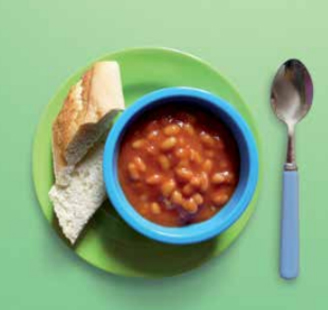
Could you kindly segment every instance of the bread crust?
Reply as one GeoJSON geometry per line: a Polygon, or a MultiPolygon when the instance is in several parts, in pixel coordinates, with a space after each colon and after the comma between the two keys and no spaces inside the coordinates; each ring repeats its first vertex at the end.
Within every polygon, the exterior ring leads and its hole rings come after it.
{"type": "Polygon", "coordinates": [[[107,129],[110,122],[117,112],[124,109],[124,101],[122,88],[120,80],[120,71],[117,62],[97,62],[86,72],[78,83],[71,88],[61,110],[53,124],[52,131],[53,138],[52,143],[56,184],[66,186],[69,182],[69,175],[74,170],[74,166],[86,155],[88,151],[99,139],[107,129]]]}

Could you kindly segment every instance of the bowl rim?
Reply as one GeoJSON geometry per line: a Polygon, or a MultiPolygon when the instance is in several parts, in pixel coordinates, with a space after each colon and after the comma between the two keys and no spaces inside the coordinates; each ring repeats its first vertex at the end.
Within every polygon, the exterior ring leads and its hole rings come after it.
{"type": "Polygon", "coordinates": [[[188,87],[171,87],[154,91],[141,97],[125,110],[114,124],[109,133],[105,145],[103,158],[103,173],[106,191],[113,206],[126,223],[140,233],[154,240],[166,243],[175,244],[189,244],[204,241],[218,235],[227,229],[240,218],[249,204],[254,194],[258,180],[259,170],[259,162],[255,139],[249,127],[246,122],[236,109],[230,104],[219,97],[201,89],[188,87]],[[247,181],[240,198],[232,208],[232,199],[228,202],[226,206],[210,219],[200,223],[182,227],[166,227],[152,222],[146,219],[136,211],[126,198],[117,176],[117,152],[120,146],[120,140],[126,129],[137,114],[154,103],[160,101],[179,97],[187,97],[200,100],[209,106],[225,113],[234,123],[243,135],[249,154],[249,169],[247,181]]]}

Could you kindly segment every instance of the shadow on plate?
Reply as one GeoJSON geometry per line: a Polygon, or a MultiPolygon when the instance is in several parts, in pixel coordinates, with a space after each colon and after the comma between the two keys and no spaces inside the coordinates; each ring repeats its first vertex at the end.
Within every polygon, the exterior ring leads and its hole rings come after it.
{"type": "Polygon", "coordinates": [[[141,235],[128,226],[119,216],[112,207],[109,202],[105,202],[95,215],[80,237],[75,246],[71,246],[62,233],[56,217],[53,217],[53,226],[65,243],[81,257],[92,264],[97,266],[102,269],[113,273],[127,276],[156,278],[173,276],[179,274],[189,271],[199,266],[212,257],[219,239],[217,238],[201,243],[190,245],[171,245],[157,242],[149,239],[141,235]]]}

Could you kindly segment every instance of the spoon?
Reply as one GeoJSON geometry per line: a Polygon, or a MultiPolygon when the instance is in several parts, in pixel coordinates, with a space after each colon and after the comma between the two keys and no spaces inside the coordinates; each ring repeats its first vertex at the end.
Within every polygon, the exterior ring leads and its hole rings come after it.
{"type": "Polygon", "coordinates": [[[313,85],[311,77],[305,66],[301,61],[294,59],[290,59],[283,64],[279,69],[274,79],[271,90],[271,105],[277,117],[287,125],[288,133],[287,156],[283,174],[283,192],[281,222],[280,253],[280,274],[282,278],[288,279],[292,279],[297,277],[299,273],[299,187],[298,170],[295,157],[295,130],[296,124],[302,120],[311,108],[313,97],[313,85]]]}

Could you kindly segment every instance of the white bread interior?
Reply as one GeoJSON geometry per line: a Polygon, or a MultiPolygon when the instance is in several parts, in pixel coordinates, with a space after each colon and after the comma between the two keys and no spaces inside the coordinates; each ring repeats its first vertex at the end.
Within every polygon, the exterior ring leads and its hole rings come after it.
{"type": "Polygon", "coordinates": [[[49,193],[50,200],[52,201],[59,224],[64,234],[73,245],[87,223],[106,198],[105,187],[104,187],[102,166],[103,158],[103,151],[104,145],[100,143],[90,150],[85,158],[76,166],[71,175],[71,179],[69,185],[64,187],[54,184],[49,193]]]}

